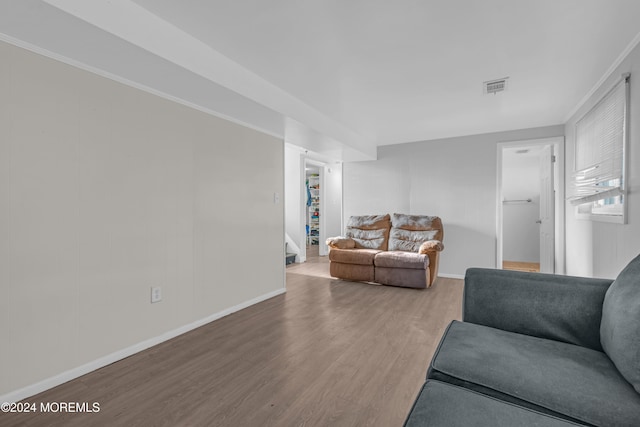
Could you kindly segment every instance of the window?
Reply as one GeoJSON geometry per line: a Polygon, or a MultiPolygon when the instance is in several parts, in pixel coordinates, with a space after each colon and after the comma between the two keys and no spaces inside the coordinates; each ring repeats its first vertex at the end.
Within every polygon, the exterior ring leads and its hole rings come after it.
{"type": "Polygon", "coordinates": [[[576,123],[574,168],[570,201],[576,208],[578,218],[624,223],[625,219],[626,184],[625,175],[625,157],[627,134],[627,127],[629,74],[625,74],[621,80],[590,110],[576,123]]]}

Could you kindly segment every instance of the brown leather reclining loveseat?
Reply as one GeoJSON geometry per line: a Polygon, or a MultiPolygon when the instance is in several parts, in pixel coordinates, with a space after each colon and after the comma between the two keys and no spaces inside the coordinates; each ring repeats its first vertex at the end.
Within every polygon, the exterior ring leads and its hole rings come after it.
{"type": "Polygon", "coordinates": [[[329,238],[326,242],[329,247],[330,273],[332,277],[355,281],[375,282],[380,284],[415,288],[429,288],[433,283],[437,275],[439,254],[443,249],[443,227],[440,218],[435,216],[398,214],[394,213],[392,217],[388,214],[382,215],[352,216],[348,221],[344,237],[329,238]]]}

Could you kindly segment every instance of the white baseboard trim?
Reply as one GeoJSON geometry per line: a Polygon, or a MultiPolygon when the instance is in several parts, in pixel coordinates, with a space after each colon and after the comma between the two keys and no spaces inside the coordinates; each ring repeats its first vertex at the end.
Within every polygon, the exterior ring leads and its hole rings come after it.
{"type": "Polygon", "coordinates": [[[450,274],[438,273],[438,277],[448,278],[459,279],[464,279],[465,276],[464,275],[454,274],[450,274]]]}
{"type": "Polygon", "coordinates": [[[213,314],[204,318],[133,345],[100,358],[75,368],[71,369],[44,380],[0,396],[0,402],[17,402],[47,390],[118,361],[190,331],[211,322],[258,303],[282,294],[287,290],[283,288],[268,293],[213,314]]]}

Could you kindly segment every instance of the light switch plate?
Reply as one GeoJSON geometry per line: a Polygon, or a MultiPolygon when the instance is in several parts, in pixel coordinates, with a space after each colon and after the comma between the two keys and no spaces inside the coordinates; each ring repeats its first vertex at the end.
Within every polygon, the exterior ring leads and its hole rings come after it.
{"type": "Polygon", "coordinates": [[[160,301],[162,300],[162,296],[161,287],[152,287],[151,290],[151,303],[155,303],[160,301]]]}

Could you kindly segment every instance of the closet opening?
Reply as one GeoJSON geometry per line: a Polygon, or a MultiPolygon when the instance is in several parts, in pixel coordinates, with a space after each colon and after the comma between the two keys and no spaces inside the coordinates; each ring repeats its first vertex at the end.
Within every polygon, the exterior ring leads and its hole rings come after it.
{"type": "Polygon", "coordinates": [[[304,214],[305,234],[306,238],[305,243],[306,254],[305,259],[312,257],[323,256],[327,255],[326,245],[323,244],[326,239],[324,226],[325,220],[323,211],[325,202],[324,175],[325,164],[307,159],[305,159],[304,170],[304,191],[305,195],[303,199],[304,205],[303,210],[304,214]]]}
{"type": "Polygon", "coordinates": [[[545,273],[562,273],[564,269],[564,169],[564,139],[560,137],[543,139],[511,142],[498,144],[497,227],[497,268],[526,271],[537,271],[545,273]]]}
{"type": "Polygon", "coordinates": [[[306,200],[305,217],[306,247],[307,257],[319,256],[320,220],[321,201],[320,196],[320,168],[309,164],[305,169],[305,180],[306,200]]]}

